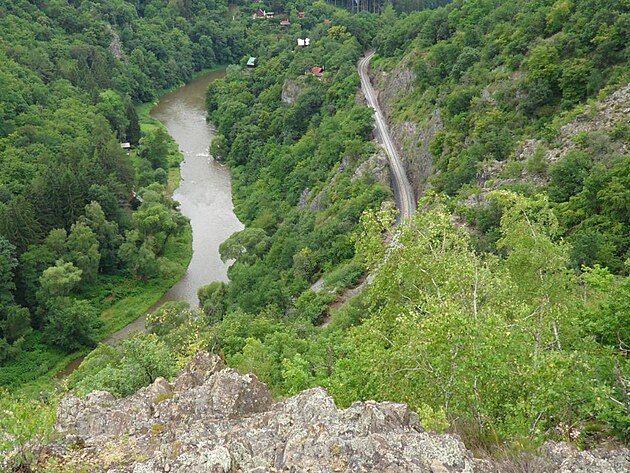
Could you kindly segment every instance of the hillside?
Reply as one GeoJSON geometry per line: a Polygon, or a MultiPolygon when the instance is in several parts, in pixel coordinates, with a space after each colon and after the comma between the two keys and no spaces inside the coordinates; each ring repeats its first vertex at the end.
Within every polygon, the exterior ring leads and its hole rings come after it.
{"type": "Polygon", "coordinates": [[[499,214],[489,223],[487,206],[469,205],[483,197],[489,189],[504,188],[530,195],[545,191],[556,205],[564,236],[573,246],[571,255],[573,267],[600,265],[624,274],[630,248],[627,207],[630,202],[627,149],[630,143],[627,86],[630,76],[628,69],[628,5],[616,1],[496,2],[456,2],[434,12],[415,12],[387,23],[374,40],[378,55],[372,77],[381,91],[380,100],[392,126],[395,137],[408,162],[408,170],[419,196],[428,186],[452,196],[455,204],[467,203],[461,212],[482,235],[481,249],[491,249],[499,214]]]}
{"type": "Polygon", "coordinates": [[[185,273],[191,253],[190,226],[176,208],[168,190],[177,186],[180,155],[162,128],[146,117],[139,118],[135,104],[154,99],[159,92],[190,80],[194,72],[238,59],[243,45],[234,39],[242,33],[242,25],[228,23],[227,4],[164,5],[160,2],[49,2],[1,1],[0,6],[0,248],[0,386],[15,388],[51,377],[70,360],[96,346],[99,341],[141,315],[185,273]]]}

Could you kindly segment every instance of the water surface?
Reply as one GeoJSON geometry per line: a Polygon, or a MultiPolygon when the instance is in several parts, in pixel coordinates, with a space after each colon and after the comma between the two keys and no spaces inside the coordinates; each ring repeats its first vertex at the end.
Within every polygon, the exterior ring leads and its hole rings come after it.
{"type": "MultiPolygon", "coordinates": [[[[193,239],[193,254],[185,276],[171,288],[149,312],[167,301],[185,301],[195,308],[198,304],[197,293],[198,288],[214,281],[227,281],[227,269],[229,265],[221,261],[218,250],[220,244],[234,232],[241,230],[243,226],[233,212],[230,175],[227,167],[216,162],[209,154],[208,150],[214,131],[206,121],[205,92],[210,82],[225,75],[225,70],[203,74],[186,85],[162,97],[151,111],[151,116],[163,123],[178,145],[185,158],[181,165],[181,183],[172,196],[180,205],[181,212],[191,220],[193,239]]],[[[135,331],[143,331],[145,315],[106,339],[105,343],[113,343],[135,331]]]]}

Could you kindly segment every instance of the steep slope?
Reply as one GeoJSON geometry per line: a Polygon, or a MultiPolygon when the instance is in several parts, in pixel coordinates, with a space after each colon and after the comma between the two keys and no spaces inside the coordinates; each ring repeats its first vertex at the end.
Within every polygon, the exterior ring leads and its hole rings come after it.
{"type": "Polygon", "coordinates": [[[362,90],[370,107],[375,110],[374,114],[378,141],[388,154],[390,166],[392,171],[394,192],[401,217],[408,220],[412,218],[416,207],[414,195],[406,174],[397,149],[392,140],[386,123],[372,87],[368,73],[368,68],[370,60],[373,56],[374,52],[369,52],[367,55],[359,60],[358,69],[361,80],[362,90]]]}
{"type": "MultiPolygon", "coordinates": [[[[470,225],[486,235],[496,228],[497,220],[488,228],[478,220],[487,220],[483,188],[509,188],[524,194],[547,192],[560,211],[564,234],[574,246],[572,258],[574,266],[599,264],[625,274],[624,264],[630,247],[620,233],[628,233],[627,216],[604,203],[591,206],[575,201],[585,188],[589,194],[615,194],[626,208],[630,203],[630,195],[612,181],[629,182],[627,164],[623,164],[630,140],[626,87],[630,78],[628,63],[629,10],[627,3],[603,0],[541,2],[523,1],[458,1],[432,12],[416,12],[397,18],[390,16],[377,36],[373,80],[393,136],[401,150],[417,196],[429,187],[452,196],[454,203],[477,202],[484,204],[462,210],[470,225]],[[597,217],[586,230],[569,217],[567,206],[587,219],[597,217]],[[599,188],[585,178],[596,171],[605,175],[599,188]]],[[[481,249],[492,249],[493,240],[484,241],[481,249]]]]}

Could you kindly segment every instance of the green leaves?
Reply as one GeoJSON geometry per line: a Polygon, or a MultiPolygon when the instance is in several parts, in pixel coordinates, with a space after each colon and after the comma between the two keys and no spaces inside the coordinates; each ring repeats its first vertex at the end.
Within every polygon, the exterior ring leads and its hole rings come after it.
{"type": "Polygon", "coordinates": [[[69,380],[71,387],[80,395],[84,395],[94,390],[106,390],[118,397],[126,396],[151,383],[160,376],[170,379],[176,374],[178,369],[176,357],[166,344],[153,334],[144,334],[131,337],[124,340],[116,347],[101,345],[87,356],[79,369],[73,373],[69,380]]]}
{"type": "Polygon", "coordinates": [[[49,399],[30,399],[11,394],[0,390],[0,432],[4,432],[0,439],[0,468],[18,471],[23,469],[28,471],[36,460],[40,449],[52,438],[56,411],[56,403],[49,399]]]}
{"type": "Polygon", "coordinates": [[[337,362],[330,383],[333,393],[343,404],[358,399],[376,398],[406,402],[417,409],[443,409],[449,420],[456,424],[472,422],[484,433],[497,432],[503,436],[521,435],[536,439],[545,437],[554,426],[607,418],[612,411],[620,415],[620,406],[605,396],[616,388],[612,380],[614,362],[610,353],[580,333],[579,301],[580,289],[575,278],[567,269],[567,247],[561,242],[556,242],[557,220],[546,199],[539,197],[531,199],[505,192],[491,195],[502,207],[501,238],[497,245],[504,253],[502,258],[478,255],[471,248],[469,234],[455,226],[451,216],[436,197],[425,198],[412,225],[399,228],[386,250],[376,242],[382,235],[373,215],[364,217],[364,231],[358,245],[369,260],[375,262],[374,279],[367,288],[368,316],[362,325],[352,329],[346,343],[347,356],[337,362]]]}
{"type": "Polygon", "coordinates": [[[99,339],[97,331],[103,324],[96,309],[86,300],[75,300],[65,297],[58,297],[48,303],[47,320],[47,325],[44,332],[48,342],[70,353],[84,347],[94,347],[99,339]]]}

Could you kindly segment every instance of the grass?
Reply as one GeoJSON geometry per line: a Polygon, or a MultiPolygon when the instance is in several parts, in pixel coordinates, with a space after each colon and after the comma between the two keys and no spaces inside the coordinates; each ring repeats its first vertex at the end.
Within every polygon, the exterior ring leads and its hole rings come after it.
{"type": "Polygon", "coordinates": [[[163,255],[176,264],[177,270],[167,277],[159,277],[147,282],[135,280],[125,281],[130,285],[125,289],[129,291],[128,295],[114,303],[100,315],[104,323],[100,338],[103,339],[124,327],[146,312],[178,281],[184,276],[192,255],[192,231],[189,224],[181,235],[169,239],[163,255]]]}
{"type": "MultiPolygon", "coordinates": [[[[169,240],[163,254],[174,263],[177,269],[167,277],[162,277],[146,282],[121,277],[105,279],[100,282],[101,288],[94,288],[94,293],[102,293],[108,290],[100,305],[106,307],[100,315],[104,323],[97,337],[102,340],[129,324],[148,311],[185,273],[192,256],[192,232],[189,225],[182,234],[169,240]]],[[[32,332],[26,339],[22,350],[12,364],[0,368],[0,386],[9,386],[25,394],[35,394],[50,386],[57,373],[61,371],[73,360],[90,352],[88,348],[68,354],[44,343],[42,332],[32,332]]]]}

